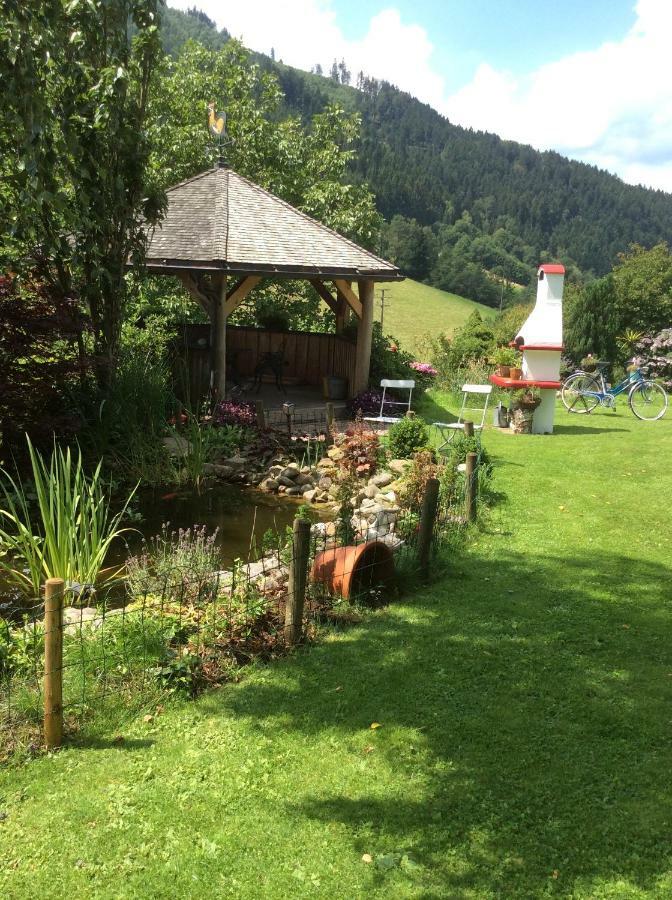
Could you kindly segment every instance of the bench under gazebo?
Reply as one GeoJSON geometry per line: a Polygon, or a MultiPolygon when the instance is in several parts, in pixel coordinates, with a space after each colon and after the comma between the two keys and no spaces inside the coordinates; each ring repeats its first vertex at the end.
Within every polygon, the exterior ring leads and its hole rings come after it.
{"type": "Polygon", "coordinates": [[[402,279],[399,269],[301,212],[220,162],[217,166],[167,190],[168,210],[162,222],[149,236],[146,264],[149,273],[176,276],[207,313],[209,326],[191,326],[191,390],[202,395],[204,384],[220,399],[227,396],[227,354],[237,360],[236,368],[241,376],[252,376],[264,354],[281,353],[288,383],[319,387],[324,375],[345,378],[350,397],[368,386],[374,307],[374,284],[402,279]],[[307,279],[335,316],[334,334],[298,332],[274,333],[258,328],[227,327],[227,319],[265,278],[293,280],[307,279]],[[349,315],[356,319],[356,341],[341,335],[349,315]]]}

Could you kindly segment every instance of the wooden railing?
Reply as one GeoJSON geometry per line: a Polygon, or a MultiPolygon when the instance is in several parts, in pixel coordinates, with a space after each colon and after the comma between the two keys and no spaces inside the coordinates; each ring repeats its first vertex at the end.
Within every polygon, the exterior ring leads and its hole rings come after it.
{"type": "MultiPolygon", "coordinates": [[[[286,385],[296,384],[321,386],[323,376],[338,376],[347,379],[349,393],[354,385],[356,343],[339,335],[296,331],[278,332],[248,327],[228,326],[227,331],[227,367],[232,366],[239,375],[250,379],[258,362],[265,353],[283,351],[284,360],[283,379],[286,385]]],[[[210,383],[210,330],[208,325],[187,325],[182,328],[177,345],[175,371],[179,394],[193,406],[198,405],[208,394],[210,383]]]]}

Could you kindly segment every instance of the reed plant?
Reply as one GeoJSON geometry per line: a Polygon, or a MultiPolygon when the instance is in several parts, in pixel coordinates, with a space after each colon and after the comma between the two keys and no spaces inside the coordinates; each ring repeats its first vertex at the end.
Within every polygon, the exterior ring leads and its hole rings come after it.
{"type": "Polygon", "coordinates": [[[104,482],[100,461],[91,476],[85,473],[80,449],[74,455],[69,447],[64,449],[56,445],[49,459],[45,459],[27,437],[29,455],[32,471],[32,483],[25,483],[20,477],[14,478],[3,468],[0,472],[0,570],[9,581],[29,597],[38,598],[43,581],[50,578],[61,578],[69,585],[95,585],[112,544],[128,529],[121,527],[121,522],[135,489],[130,494],[119,512],[112,514],[109,485],[104,482]]]}

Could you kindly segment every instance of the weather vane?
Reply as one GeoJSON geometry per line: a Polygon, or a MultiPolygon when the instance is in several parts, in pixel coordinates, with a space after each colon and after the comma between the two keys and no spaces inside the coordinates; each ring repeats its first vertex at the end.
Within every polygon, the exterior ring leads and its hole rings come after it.
{"type": "Polygon", "coordinates": [[[219,162],[220,166],[225,165],[223,151],[223,147],[232,142],[226,139],[226,112],[216,112],[215,102],[213,101],[207,105],[208,113],[208,123],[211,134],[218,139],[219,153],[219,162]]]}

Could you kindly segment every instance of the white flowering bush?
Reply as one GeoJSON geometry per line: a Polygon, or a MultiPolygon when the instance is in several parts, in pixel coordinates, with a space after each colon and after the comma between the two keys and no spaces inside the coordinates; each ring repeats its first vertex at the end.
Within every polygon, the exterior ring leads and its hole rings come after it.
{"type": "Polygon", "coordinates": [[[672,328],[667,328],[653,336],[646,336],[637,343],[635,350],[636,354],[635,361],[639,366],[645,376],[660,381],[667,392],[672,392],[672,328]]]}

